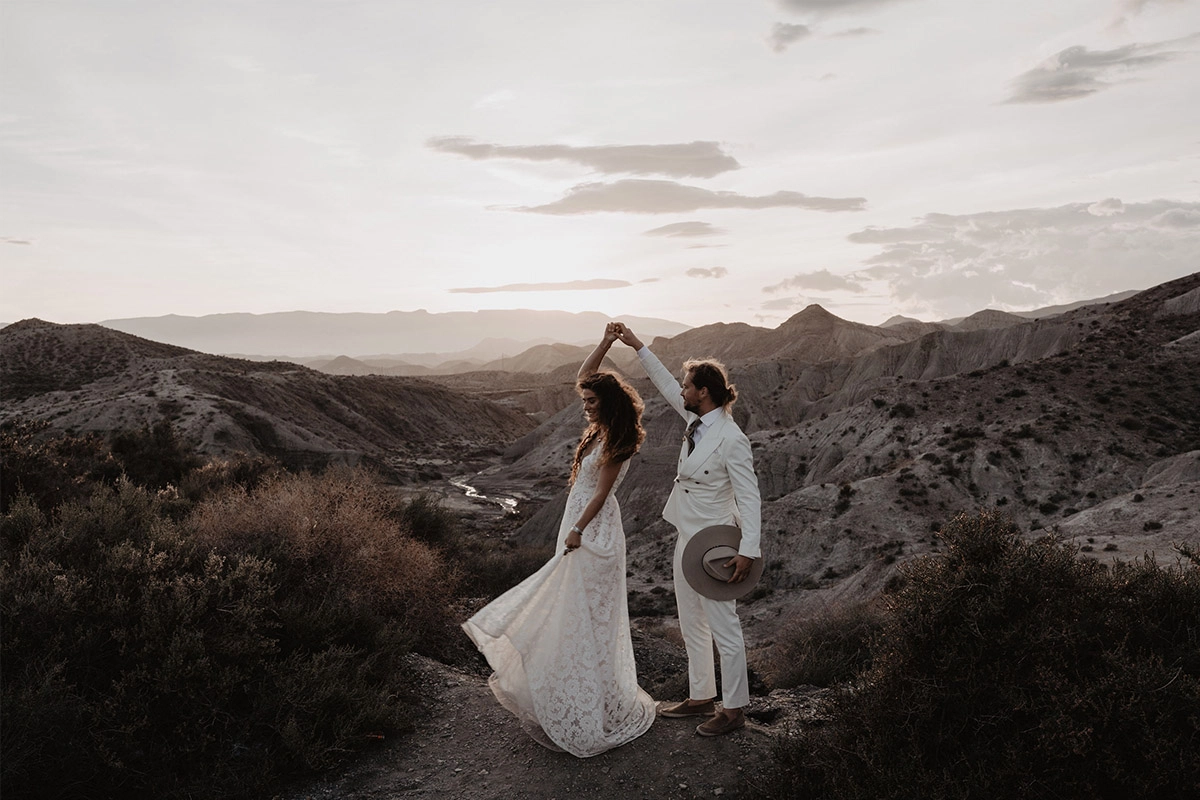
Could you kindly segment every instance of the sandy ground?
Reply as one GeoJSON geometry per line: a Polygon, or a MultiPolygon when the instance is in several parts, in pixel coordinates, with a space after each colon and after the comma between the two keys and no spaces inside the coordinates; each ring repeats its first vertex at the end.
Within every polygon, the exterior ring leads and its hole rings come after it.
{"type": "Polygon", "coordinates": [[[629,798],[754,798],[754,780],[762,774],[774,738],[806,717],[811,721],[816,697],[802,693],[777,693],[752,700],[751,715],[774,717],[769,723],[748,721],[747,728],[722,737],[704,738],[694,733],[699,720],[658,718],[647,733],[627,745],[586,760],[546,749],[524,733],[513,716],[496,702],[484,678],[425,660],[416,662],[429,703],[415,730],[362,757],[340,775],[277,795],[278,800],[358,800],[418,797],[476,800],[514,800],[518,798],[610,800],[629,798]]]}

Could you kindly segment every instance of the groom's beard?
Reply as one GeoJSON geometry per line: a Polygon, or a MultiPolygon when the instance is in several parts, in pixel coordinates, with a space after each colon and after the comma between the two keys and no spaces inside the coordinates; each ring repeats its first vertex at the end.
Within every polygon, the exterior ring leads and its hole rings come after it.
{"type": "Polygon", "coordinates": [[[692,404],[684,403],[684,409],[688,412],[699,415],[700,410],[700,406],[697,404],[692,404]]]}

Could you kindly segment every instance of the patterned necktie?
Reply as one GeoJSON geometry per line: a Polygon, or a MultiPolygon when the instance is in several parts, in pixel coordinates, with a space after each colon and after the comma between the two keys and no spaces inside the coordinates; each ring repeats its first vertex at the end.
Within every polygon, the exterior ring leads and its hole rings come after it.
{"type": "Polygon", "coordinates": [[[697,418],[689,424],[686,430],[685,437],[688,443],[688,455],[691,455],[695,447],[694,433],[701,423],[701,419],[697,418]]]}

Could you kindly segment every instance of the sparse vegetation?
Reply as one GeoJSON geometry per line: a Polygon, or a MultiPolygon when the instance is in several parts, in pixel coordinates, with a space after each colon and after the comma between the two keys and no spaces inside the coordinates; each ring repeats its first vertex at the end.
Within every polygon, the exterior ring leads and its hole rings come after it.
{"type": "Polygon", "coordinates": [[[927,797],[1074,797],[1185,798],[1200,780],[1200,560],[1182,550],[1188,561],[1166,568],[1147,560],[1106,566],[1077,557],[1072,546],[1051,537],[1026,542],[1009,519],[993,511],[956,518],[941,531],[947,553],[908,563],[905,585],[888,599],[882,630],[871,645],[871,666],[834,698],[829,725],[801,731],[780,743],[774,773],[755,790],[767,797],[824,797],[832,800],[927,797]]]}
{"type": "Polygon", "coordinates": [[[404,661],[411,651],[449,657],[462,641],[450,615],[458,574],[425,540],[442,538],[422,527],[440,518],[428,505],[399,503],[360,470],[298,476],[264,470],[256,462],[213,464],[184,474],[181,486],[155,491],[121,476],[114,454],[97,438],[36,441],[9,429],[4,437],[7,484],[0,534],[4,556],[0,584],[3,631],[3,794],[71,798],[252,796],[278,776],[329,767],[371,742],[371,732],[403,730],[412,717],[404,712],[414,693],[404,661]]]}
{"type": "Polygon", "coordinates": [[[865,603],[834,606],[815,616],[794,618],[786,627],[786,637],[774,644],[755,666],[772,688],[792,688],[805,685],[827,687],[848,681],[871,666],[870,640],[881,629],[882,617],[876,604],[865,603]]]}

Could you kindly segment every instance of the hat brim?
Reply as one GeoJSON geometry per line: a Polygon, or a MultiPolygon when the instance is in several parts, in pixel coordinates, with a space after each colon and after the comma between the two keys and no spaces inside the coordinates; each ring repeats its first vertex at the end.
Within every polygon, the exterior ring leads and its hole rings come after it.
{"type": "Polygon", "coordinates": [[[682,557],[682,570],[688,585],[702,596],[716,600],[736,600],[751,591],[760,579],[763,571],[763,557],[753,559],[750,571],[743,580],[737,583],[728,583],[709,574],[704,567],[704,558],[706,553],[716,547],[731,547],[736,551],[740,543],[741,531],[734,525],[717,525],[703,529],[691,537],[685,547],[682,557]]]}

